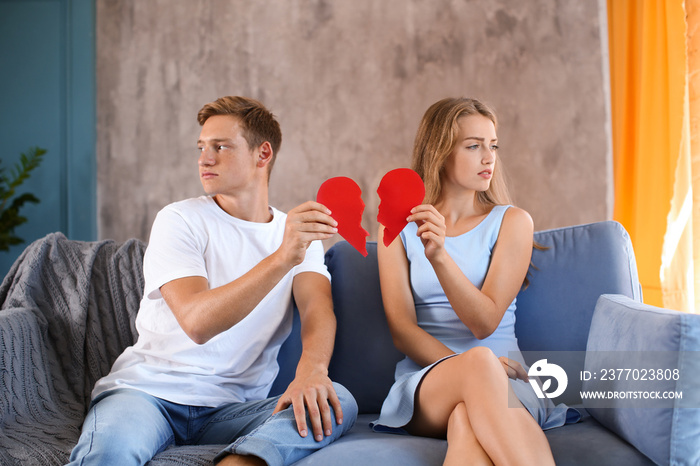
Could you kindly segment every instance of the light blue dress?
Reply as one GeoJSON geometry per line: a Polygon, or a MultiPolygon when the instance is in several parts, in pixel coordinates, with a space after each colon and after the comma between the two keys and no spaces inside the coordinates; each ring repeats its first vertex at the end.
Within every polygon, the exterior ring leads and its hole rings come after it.
{"type": "MultiPolygon", "coordinates": [[[[477,346],[485,346],[491,349],[497,357],[505,356],[516,360],[526,367],[519,349],[514,329],[515,321],[516,299],[511,303],[497,329],[487,338],[479,341],[461,321],[452,308],[431,265],[425,256],[423,243],[417,236],[417,225],[410,222],[400,234],[408,258],[411,286],[414,299],[418,325],[458,354],[477,346]]],[[[504,214],[510,206],[495,206],[483,221],[473,229],[461,235],[444,239],[446,250],[465,275],[477,288],[481,289],[490,264],[492,251],[498,237],[504,214]]],[[[423,368],[407,357],[396,365],[395,382],[383,404],[379,419],[372,424],[374,431],[406,432],[402,429],[413,417],[415,391],[420,381],[431,368],[448,358],[443,359],[423,368]]],[[[530,385],[526,381],[509,379],[517,397],[543,429],[547,429],[578,421],[581,414],[563,404],[555,406],[550,399],[539,399],[530,385]]]]}

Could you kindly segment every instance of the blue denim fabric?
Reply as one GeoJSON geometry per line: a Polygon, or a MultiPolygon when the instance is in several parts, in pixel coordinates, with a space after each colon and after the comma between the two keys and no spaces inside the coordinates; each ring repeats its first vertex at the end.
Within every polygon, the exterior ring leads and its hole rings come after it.
{"type": "Polygon", "coordinates": [[[216,408],[180,405],[156,398],[138,390],[128,389],[116,389],[102,394],[93,401],[83,425],[81,437],[71,454],[69,466],[102,465],[143,465],[170,445],[223,444],[229,445],[217,456],[216,461],[231,453],[259,456],[271,466],[289,465],[337,439],[352,427],[357,416],[357,405],[351,394],[341,385],[334,383],[334,387],[341,402],[343,413],[343,425],[336,425],[333,414],[334,429],[331,436],[326,437],[320,442],[315,441],[311,432],[304,438],[299,435],[291,407],[271,416],[279,397],[242,403],[234,403],[216,408]]]}

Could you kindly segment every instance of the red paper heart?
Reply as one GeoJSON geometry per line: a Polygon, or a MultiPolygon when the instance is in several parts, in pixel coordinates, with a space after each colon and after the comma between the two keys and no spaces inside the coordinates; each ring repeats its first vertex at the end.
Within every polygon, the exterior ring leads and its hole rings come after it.
{"type": "Polygon", "coordinates": [[[425,189],[423,181],[415,171],[407,168],[400,168],[389,171],[382,179],[377,192],[381,200],[378,210],[377,220],[385,227],[383,237],[384,246],[388,246],[404,228],[407,224],[407,218],[410,214],[411,209],[422,203],[425,196],[425,189]]]}
{"type": "Polygon", "coordinates": [[[368,254],[366,248],[366,238],[370,234],[360,226],[365,205],[361,197],[361,189],[353,180],[347,177],[335,177],[327,180],[320,186],[317,195],[317,201],[331,210],[331,215],[338,223],[338,233],[350,244],[364,256],[368,254]]]}

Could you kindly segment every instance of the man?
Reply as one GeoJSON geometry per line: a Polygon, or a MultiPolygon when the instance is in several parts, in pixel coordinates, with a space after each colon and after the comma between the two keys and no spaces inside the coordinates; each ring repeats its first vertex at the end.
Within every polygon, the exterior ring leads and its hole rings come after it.
{"type": "Polygon", "coordinates": [[[268,179],[282,139],[278,121],[261,103],[244,97],[224,97],[202,107],[197,117],[202,129],[198,142],[200,180],[207,195],[171,204],[158,213],[144,258],[145,289],[136,323],[140,338],[116,360],[110,373],[98,381],[92,393],[93,400],[78,443],[71,455],[72,464],[143,464],[170,444],[229,444],[215,459],[222,464],[278,465],[289,464],[338,438],[353,425],[358,407],[348,391],[328,378],[327,369],[334,343],[335,325],[328,273],[323,262],[322,240],[335,235],[337,224],[323,205],[309,201],[284,214],[268,205],[268,179]],[[292,295],[300,312],[303,350],[294,379],[280,398],[266,398],[277,373],[277,353],[290,331],[292,295]]]}

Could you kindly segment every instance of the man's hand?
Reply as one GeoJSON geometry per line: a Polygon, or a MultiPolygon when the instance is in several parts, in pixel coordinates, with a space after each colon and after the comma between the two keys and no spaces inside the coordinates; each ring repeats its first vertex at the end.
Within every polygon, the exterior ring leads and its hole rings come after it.
{"type": "Polygon", "coordinates": [[[330,215],[331,211],[321,204],[313,201],[309,201],[289,211],[287,215],[283,240],[279,250],[283,257],[293,265],[299,265],[304,259],[306,251],[312,241],[330,239],[337,231],[337,222],[330,215]]]}
{"type": "Polygon", "coordinates": [[[307,437],[308,431],[306,412],[308,411],[312,432],[316,441],[321,441],[326,436],[331,435],[333,427],[331,415],[331,409],[333,409],[337,423],[342,425],[343,417],[341,405],[331,381],[326,374],[319,371],[315,371],[305,375],[298,374],[280,398],[273,414],[278,412],[292,405],[299,433],[302,437],[307,437]]]}

